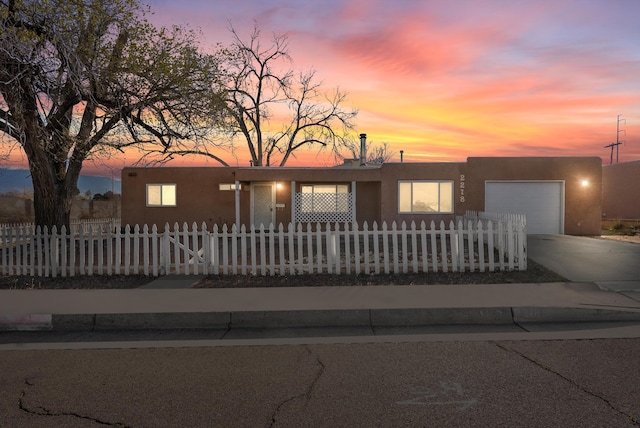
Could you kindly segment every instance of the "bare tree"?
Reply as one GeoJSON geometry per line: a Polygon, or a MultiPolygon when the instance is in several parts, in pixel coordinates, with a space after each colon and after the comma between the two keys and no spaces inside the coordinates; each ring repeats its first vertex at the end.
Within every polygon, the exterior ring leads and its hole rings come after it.
{"type": "Polygon", "coordinates": [[[84,160],[101,152],[108,157],[112,151],[134,146],[144,153],[168,153],[181,141],[197,142],[211,131],[213,121],[221,120],[223,96],[218,92],[219,58],[199,52],[194,33],[178,27],[157,29],[144,19],[145,12],[135,0],[0,0],[0,131],[18,143],[26,155],[34,187],[35,220],[38,225],[55,226],[68,225],[72,198],[84,160]]]}
{"type": "Polygon", "coordinates": [[[266,48],[261,42],[259,30],[256,26],[247,42],[243,41],[232,27],[234,41],[230,49],[229,76],[227,83],[227,106],[230,118],[226,128],[233,138],[239,136],[246,142],[254,166],[284,166],[297,150],[314,146],[337,153],[348,139],[357,111],[343,108],[347,93],[337,89],[329,93],[323,92],[322,83],[314,80],[315,71],[297,73],[292,69],[287,36],[275,34],[266,48]],[[279,128],[272,119],[283,126],[279,128]]]}
{"type": "MultiPolygon", "coordinates": [[[[390,149],[388,142],[376,143],[374,141],[370,141],[367,146],[365,163],[372,164],[382,164],[389,161],[396,153],[390,149]]],[[[346,155],[341,154],[336,158],[344,160],[351,159],[360,159],[360,142],[358,141],[351,140],[344,144],[344,148],[348,154],[346,155]]]]}

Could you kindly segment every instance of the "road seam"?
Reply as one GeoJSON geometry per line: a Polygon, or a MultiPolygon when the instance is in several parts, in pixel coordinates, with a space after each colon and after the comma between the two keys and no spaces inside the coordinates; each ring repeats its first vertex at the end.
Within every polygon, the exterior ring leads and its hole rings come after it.
{"type": "Polygon", "coordinates": [[[602,396],[595,393],[582,386],[573,380],[556,371],[551,368],[546,366],[534,359],[514,349],[509,348],[497,342],[493,342],[496,346],[503,350],[517,355],[532,363],[538,367],[558,377],[567,382],[586,394],[591,396],[601,401],[614,411],[628,418],[633,425],[640,426],[640,421],[634,415],[624,412],[613,405],[611,401],[602,396]]]}

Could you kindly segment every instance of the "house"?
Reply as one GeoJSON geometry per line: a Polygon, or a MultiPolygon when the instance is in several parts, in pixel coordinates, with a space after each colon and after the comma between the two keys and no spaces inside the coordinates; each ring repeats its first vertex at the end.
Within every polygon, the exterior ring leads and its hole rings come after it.
{"type": "Polygon", "coordinates": [[[122,224],[155,224],[161,227],[166,223],[218,225],[251,225],[308,222],[354,222],[388,222],[449,222],[469,210],[527,214],[528,233],[563,233],[575,235],[600,235],[601,214],[602,162],[599,157],[469,157],[466,162],[444,163],[387,163],[380,165],[342,166],[325,168],[213,167],[187,167],[125,168],[122,172],[122,224]]]}
{"type": "Polygon", "coordinates": [[[640,219],[640,183],[640,161],[629,162],[607,165],[603,167],[603,207],[602,212],[604,220],[636,220],[640,219]]]}

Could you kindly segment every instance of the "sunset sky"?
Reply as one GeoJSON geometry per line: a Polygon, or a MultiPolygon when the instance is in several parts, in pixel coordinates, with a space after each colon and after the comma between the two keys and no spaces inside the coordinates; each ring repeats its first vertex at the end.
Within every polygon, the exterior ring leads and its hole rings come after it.
{"type": "MultiPolygon", "coordinates": [[[[265,36],[275,32],[288,34],[295,68],[314,69],[328,88],[338,86],[349,93],[348,104],[360,110],[356,131],[366,133],[371,142],[387,142],[394,152],[404,151],[404,161],[461,161],[470,156],[601,156],[607,164],[611,150],[603,147],[615,141],[617,116],[622,115],[620,140],[626,140],[619,148],[619,161],[640,160],[640,0],[578,0],[526,1],[326,0],[321,2],[301,0],[258,1],[154,0],[150,4],[156,13],[151,21],[163,24],[187,24],[202,31],[205,44],[230,43],[229,24],[248,36],[255,20],[265,36]]],[[[316,156],[314,152],[301,155],[289,165],[331,165],[334,159],[316,156]]],[[[238,163],[248,164],[246,154],[238,163]]]]}
{"type": "MultiPolygon", "coordinates": [[[[404,161],[463,161],[470,156],[601,156],[607,165],[611,151],[603,146],[615,142],[617,117],[622,114],[619,154],[620,163],[640,159],[640,0],[538,0],[534,1],[496,0],[433,0],[271,0],[149,0],[154,15],[149,20],[158,25],[185,24],[202,31],[203,48],[231,43],[230,24],[247,40],[255,20],[266,38],[273,32],[289,34],[294,68],[305,70],[314,68],[327,89],[338,86],[349,93],[348,106],[359,110],[355,135],[366,132],[369,140],[378,143],[387,142],[399,161],[399,150],[404,150],[404,161]]],[[[302,151],[287,166],[332,166],[335,162],[333,157],[302,151]]],[[[232,165],[249,166],[249,155],[240,150],[236,157],[224,156],[232,165]]],[[[189,164],[205,164],[194,159],[189,164]]],[[[133,158],[116,162],[129,163],[133,158]]]]}

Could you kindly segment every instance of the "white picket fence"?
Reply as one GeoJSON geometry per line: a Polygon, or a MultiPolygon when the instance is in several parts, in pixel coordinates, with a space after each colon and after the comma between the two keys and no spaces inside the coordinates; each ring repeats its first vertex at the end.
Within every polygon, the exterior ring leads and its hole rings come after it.
{"type": "MultiPolygon", "coordinates": [[[[86,229],[90,226],[103,226],[106,228],[110,228],[114,230],[121,227],[121,222],[120,218],[93,218],[89,219],[74,219],[70,220],[70,229],[77,234],[81,225],[86,229]]],[[[34,223],[18,223],[0,224],[0,230],[9,228],[30,227],[35,227],[34,223]]]]}
{"type": "MultiPolygon", "coordinates": [[[[524,232],[513,235],[514,242],[512,244],[516,248],[524,247],[525,251],[524,258],[527,259],[526,248],[526,241],[527,237],[526,226],[526,216],[522,214],[500,213],[483,212],[472,210],[467,210],[465,214],[462,218],[464,224],[478,225],[481,221],[486,227],[490,222],[495,230],[501,229],[505,231],[510,223],[516,229],[524,232]]],[[[510,238],[505,234],[498,234],[496,237],[503,240],[498,246],[508,246],[510,238]]]]}
{"type": "Polygon", "coordinates": [[[527,266],[525,221],[460,221],[437,225],[396,223],[378,225],[339,223],[332,224],[306,223],[289,224],[287,229],[281,224],[276,228],[214,227],[213,231],[208,231],[204,222],[201,227],[174,224],[173,229],[167,224],[161,233],[156,226],[114,228],[104,225],[80,226],[68,234],[64,227],[60,230],[28,226],[0,227],[0,271],[5,275],[53,276],[135,274],[153,275],[178,274],[269,275],[294,275],[316,273],[343,274],[364,274],[426,272],[502,271],[525,270],[527,266]]]}

